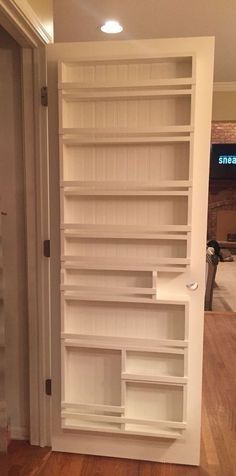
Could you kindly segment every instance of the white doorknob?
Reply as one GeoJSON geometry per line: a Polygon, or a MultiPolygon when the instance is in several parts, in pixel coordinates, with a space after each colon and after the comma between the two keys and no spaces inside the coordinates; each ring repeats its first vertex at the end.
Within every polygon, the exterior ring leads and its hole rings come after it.
{"type": "Polygon", "coordinates": [[[189,282],[191,283],[187,283],[186,286],[187,288],[193,291],[195,291],[198,287],[198,283],[196,282],[189,282]]]}

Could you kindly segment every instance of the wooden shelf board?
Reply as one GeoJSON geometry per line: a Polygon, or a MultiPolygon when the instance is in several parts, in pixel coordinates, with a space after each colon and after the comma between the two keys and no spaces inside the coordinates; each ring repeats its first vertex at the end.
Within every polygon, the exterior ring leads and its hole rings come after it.
{"type": "Polygon", "coordinates": [[[169,376],[159,375],[159,376],[143,374],[133,373],[122,372],[122,379],[126,381],[142,382],[163,383],[178,385],[183,385],[187,383],[187,377],[183,377],[169,376]]]}
{"type": "Polygon", "coordinates": [[[186,271],[186,267],[176,266],[159,266],[155,269],[149,265],[145,266],[127,265],[124,264],[123,266],[110,263],[97,263],[93,261],[81,262],[80,261],[76,262],[66,262],[62,261],[62,269],[73,269],[82,270],[86,269],[91,270],[99,270],[103,271],[116,270],[128,271],[143,272],[153,272],[154,270],[158,272],[170,273],[182,273],[186,271]]]}
{"type": "Polygon", "coordinates": [[[153,227],[148,226],[130,225],[118,225],[90,224],[68,223],[61,223],[61,230],[70,229],[83,231],[98,232],[104,231],[107,232],[116,232],[120,230],[122,226],[122,232],[131,233],[157,233],[159,232],[170,233],[177,232],[175,233],[190,232],[191,230],[191,225],[158,225],[153,227]]]}
{"type": "Polygon", "coordinates": [[[97,404],[88,404],[84,403],[72,402],[62,401],[61,405],[62,409],[67,409],[65,408],[72,409],[76,409],[83,410],[87,412],[91,411],[104,412],[110,412],[119,414],[123,414],[125,410],[125,406],[120,406],[97,404]]]}
{"type": "Polygon", "coordinates": [[[65,129],[58,133],[62,135],[66,133],[67,137],[63,138],[63,144],[68,146],[99,145],[105,145],[130,144],[140,144],[163,143],[169,143],[190,142],[191,138],[190,136],[178,135],[180,136],[169,136],[165,135],[159,136],[146,136],[142,137],[141,132],[139,136],[131,137],[127,137],[123,136],[119,137],[116,134],[114,130],[113,137],[94,137],[92,133],[92,135],[86,137],[82,135],[82,130],[78,130],[77,136],[75,131],[71,129],[65,129]],[[68,133],[74,135],[74,137],[68,137],[68,133]]]}
{"type": "MultiPolygon", "coordinates": [[[[62,335],[61,339],[65,346],[65,348],[70,347],[78,347],[85,348],[89,347],[97,349],[101,349],[126,351],[146,353],[164,353],[185,356],[185,348],[188,347],[188,341],[180,341],[185,343],[180,345],[182,347],[176,346],[173,347],[169,346],[169,340],[162,341],[158,341],[158,345],[150,346],[149,339],[147,346],[140,347],[140,344],[136,345],[128,343],[126,345],[127,338],[123,339],[122,337],[122,342],[118,342],[114,343],[113,340],[118,338],[112,338],[112,342],[106,342],[106,346],[101,340],[96,341],[96,337],[91,340],[91,337],[88,343],[85,339],[79,340],[77,339],[76,341],[68,339],[64,340],[65,339],[62,335]],[[168,343],[166,347],[164,346],[163,342],[168,343]]],[[[172,343],[177,341],[171,341],[172,343]]],[[[137,339],[134,340],[137,341],[137,339]]]]}
{"type": "Polygon", "coordinates": [[[125,265],[125,268],[130,269],[133,267],[133,269],[138,269],[157,270],[159,265],[185,265],[185,266],[190,264],[190,258],[167,258],[159,257],[154,260],[151,258],[147,258],[143,259],[137,258],[132,259],[132,258],[127,259],[123,258],[117,258],[115,257],[107,259],[106,257],[98,258],[93,258],[90,262],[88,257],[84,257],[69,255],[62,255],[61,258],[62,261],[71,262],[75,262],[86,265],[86,264],[93,263],[93,266],[107,266],[111,269],[123,270],[125,265]]]}
{"type": "Polygon", "coordinates": [[[72,231],[69,230],[64,232],[64,237],[70,239],[84,239],[88,238],[97,240],[98,239],[104,239],[125,240],[129,239],[134,240],[168,240],[187,241],[188,238],[187,235],[173,234],[163,234],[153,233],[155,234],[147,233],[127,233],[123,232],[117,233],[105,231],[104,232],[100,231],[94,232],[88,230],[72,231]]]}
{"type": "Polygon", "coordinates": [[[136,91],[134,87],[132,90],[107,90],[95,91],[97,90],[89,91],[69,90],[61,92],[61,99],[67,102],[87,102],[91,101],[95,102],[102,101],[117,101],[125,99],[127,101],[142,99],[157,98],[166,98],[187,97],[192,95],[192,88],[178,89],[154,89],[150,90],[144,89],[136,91]]]}
{"type": "Polygon", "coordinates": [[[172,294],[171,297],[165,296],[158,294],[155,299],[151,298],[124,296],[119,295],[115,296],[109,295],[94,294],[74,292],[67,292],[61,291],[64,295],[65,300],[85,301],[108,302],[132,303],[154,305],[162,304],[179,305],[185,305],[189,300],[188,295],[182,296],[176,294],[175,299],[172,294]]]}
{"type": "Polygon", "coordinates": [[[151,197],[154,196],[189,196],[189,192],[184,190],[140,190],[134,191],[136,190],[109,190],[81,189],[74,187],[66,187],[64,190],[64,196],[113,196],[111,197],[118,196],[132,197],[139,196],[151,197]]]}
{"type": "Polygon", "coordinates": [[[74,412],[65,410],[61,412],[61,418],[70,418],[81,419],[89,421],[98,422],[116,423],[120,424],[123,423],[139,425],[145,425],[153,427],[166,428],[173,428],[182,430],[186,428],[186,424],[185,422],[162,420],[149,420],[138,418],[132,418],[121,416],[115,416],[95,414],[78,412],[74,412]]]}
{"type": "Polygon", "coordinates": [[[63,67],[86,66],[91,65],[91,66],[104,64],[110,65],[139,63],[139,64],[167,62],[169,63],[172,62],[176,63],[186,61],[184,62],[188,62],[193,60],[193,54],[185,52],[177,53],[168,53],[170,52],[160,53],[160,52],[154,55],[152,54],[148,54],[148,50],[143,58],[139,54],[134,53],[125,55],[125,58],[115,58],[99,57],[95,56],[91,58],[86,58],[80,59],[76,58],[64,59],[62,58],[59,63],[60,69],[63,67]]]}
{"type": "Polygon", "coordinates": [[[62,332],[61,338],[64,343],[65,347],[83,347],[107,349],[115,349],[119,350],[123,349],[127,349],[131,350],[136,349],[140,351],[146,350],[151,353],[151,349],[158,349],[162,347],[170,350],[174,348],[179,348],[183,349],[188,347],[188,340],[165,339],[161,339],[157,340],[153,339],[133,338],[122,337],[102,336],[96,336],[62,332]]]}
{"type": "Polygon", "coordinates": [[[127,424],[126,427],[125,434],[135,435],[146,436],[154,437],[155,436],[159,438],[179,439],[183,438],[181,430],[175,432],[170,430],[165,430],[164,428],[160,430],[156,430],[155,432],[148,426],[150,425],[137,425],[127,424]],[[134,427],[135,425],[135,429],[131,430],[132,426],[134,427]]]}
{"type": "Polygon", "coordinates": [[[110,294],[116,295],[118,294],[125,295],[134,294],[155,295],[156,293],[156,289],[154,288],[132,287],[119,287],[115,286],[111,287],[105,286],[95,286],[73,285],[61,285],[61,291],[77,291],[93,293],[110,294]]]}
{"type": "Polygon", "coordinates": [[[139,192],[152,191],[157,191],[164,188],[166,192],[168,188],[169,191],[181,189],[188,188],[192,187],[192,180],[165,180],[153,182],[123,181],[87,181],[71,180],[69,181],[60,181],[60,188],[73,187],[78,187],[82,191],[92,191],[96,192],[100,191],[113,192],[111,191],[128,192],[135,191],[139,192]]]}
{"type": "Polygon", "coordinates": [[[102,433],[117,433],[123,435],[129,435],[154,438],[177,439],[181,439],[183,438],[180,432],[167,431],[161,430],[163,431],[156,431],[156,432],[149,430],[145,431],[145,428],[135,430],[127,430],[125,431],[111,426],[110,428],[104,427],[96,427],[88,426],[80,424],[76,425],[67,424],[63,421],[61,427],[66,430],[85,431],[90,431],[102,433]]]}
{"type": "Polygon", "coordinates": [[[184,77],[180,78],[153,79],[141,80],[132,80],[111,81],[103,82],[99,81],[83,82],[59,82],[58,87],[59,90],[69,90],[74,89],[89,90],[106,90],[135,89],[146,89],[158,87],[175,86],[183,86],[187,85],[190,86],[195,84],[192,77],[184,77]]]}
{"type": "Polygon", "coordinates": [[[121,139],[122,138],[140,138],[141,135],[144,138],[149,138],[155,136],[159,134],[180,134],[189,133],[194,131],[193,125],[166,125],[168,126],[151,127],[144,129],[139,128],[134,129],[130,128],[115,128],[117,127],[109,128],[75,128],[65,127],[60,130],[59,133],[73,135],[77,135],[81,134],[84,138],[93,136],[93,138],[108,138],[111,136],[110,138],[117,139],[119,135],[121,139]]]}

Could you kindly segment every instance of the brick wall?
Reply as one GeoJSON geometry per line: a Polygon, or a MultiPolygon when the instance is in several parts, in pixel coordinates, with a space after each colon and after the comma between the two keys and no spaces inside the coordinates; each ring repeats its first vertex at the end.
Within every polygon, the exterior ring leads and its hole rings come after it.
{"type": "MultiPolygon", "coordinates": [[[[217,213],[220,210],[236,210],[236,183],[224,181],[220,182],[215,181],[215,182],[210,184],[209,191],[208,220],[208,239],[216,239],[217,213]]],[[[236,143],[236,122],[212,122],[212,130],[211,139],[212,143],[236,143]]],[[[235,225],[235,232],[236,230],[236,223],[235,225]]]]}
{"type": "Polygon", "coordinates": [[[212,121],[212,130],[211,139],[212,143],[236,143],[236,122],[218,122],[214,121],[213,123],[212,121]]]}

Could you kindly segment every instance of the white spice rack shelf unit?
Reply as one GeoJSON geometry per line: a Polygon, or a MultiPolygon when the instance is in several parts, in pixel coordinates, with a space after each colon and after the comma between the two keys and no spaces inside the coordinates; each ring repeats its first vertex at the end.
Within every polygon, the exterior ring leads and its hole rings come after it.
{"type": "Polygon", "coordinates": [[[189,299],[188,294],[170,290],[172,280],[177,280],[188,270],[190,262],[192,175],[192,145],[194,134],[193,108],[195,93],[195,56],[190,54],[143,59],[64,61],[59,62],[59,134],[60,168],[61,238],[61,352],[62,389],[61,428],[70,431],[88,431],[180,440],[187,426],[186,415],[188,381],[189,299]]]}

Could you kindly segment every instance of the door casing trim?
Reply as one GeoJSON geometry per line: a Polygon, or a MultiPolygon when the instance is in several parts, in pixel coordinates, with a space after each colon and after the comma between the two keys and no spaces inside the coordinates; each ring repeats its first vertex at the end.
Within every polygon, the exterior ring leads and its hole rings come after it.
{"type": "Polygon", "coordinates": [[[50,347],[50,272],[49,259],[43,257],[43,239],[49,239],[49,185],[47,119],[47,108],[41,105],[40,98],[40,88],[46,85],[46,55],[45,46],[52,40],[27,2],[20,0],[16,3],[12,0],[0,0],[0,24],[16,41],[22,48],[21,60],[22,108],[23,151],[25,175],[25,210],[26,222],[27,284],[28,324],[29,356],[29,431],[31,444],[43,446],[50,445],[51,439],[50,397],[45,394],[44,381],[51,376],[50,347]]]}

